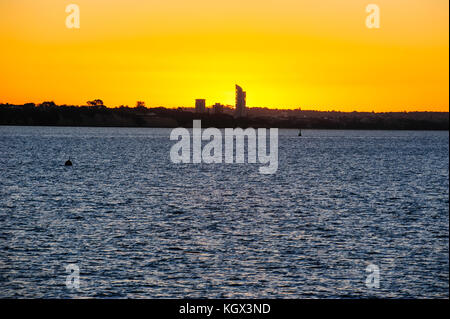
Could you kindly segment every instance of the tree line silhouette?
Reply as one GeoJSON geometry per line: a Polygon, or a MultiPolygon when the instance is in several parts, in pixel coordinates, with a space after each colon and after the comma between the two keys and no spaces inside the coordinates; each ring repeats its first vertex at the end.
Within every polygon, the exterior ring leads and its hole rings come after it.
{"type": "Polygon", "coordinates": [[[241,118],[233,118],[232,112],[219,114],[209,113],[196,114],[193,109],[178,108],[172,109],[162,107],[148,108],[143,101],[138,101],[135,107],[122,106],[109,109],[100,98],[91,101],[87,101],[85,106],[63,105],[57,105],[52,101],[46,101],[37,105],[30,103],[22,105],[0,104],[0,125],[29,125],[52,126],[91,126],[120,127],[191,127],[193,119],[202,119],[202,127],[265,127],[317,129],[374,129],[429,130],[449,130],[449,112],[407,112],[385,113],[353,112],[332,112],[289,110],[278,110],[259,108],[249,108],[249,117],[241,118]]]}

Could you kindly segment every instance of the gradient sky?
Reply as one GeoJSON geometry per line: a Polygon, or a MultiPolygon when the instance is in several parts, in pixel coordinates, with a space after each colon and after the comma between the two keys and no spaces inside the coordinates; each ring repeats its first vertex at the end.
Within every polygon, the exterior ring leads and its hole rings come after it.
{"type": "Polygon", "coordinates": [[[352,111],[449,111],[449,0],[148,0],[0,0],[0,103],[22,103],[52,100],[59,104],[84,104],[88,100],[101,97],[108,106],[128,105],[133,107],[138,99],[145,101],[147,106],[194,106],[194,98],[207,98],[207,106],[215,103],[234,104],[234,83],[240,84],[247,92],[247,103],[250,107],[295,108],[352,111]],[[65,6],[71,3],[79,4],[81,12],[81,29],[67,29],[65,6]],[[381,11],[381,29],[368,29],[365,25],[367,14],[365,8],[368,3],[377,3],[381,11]]]}

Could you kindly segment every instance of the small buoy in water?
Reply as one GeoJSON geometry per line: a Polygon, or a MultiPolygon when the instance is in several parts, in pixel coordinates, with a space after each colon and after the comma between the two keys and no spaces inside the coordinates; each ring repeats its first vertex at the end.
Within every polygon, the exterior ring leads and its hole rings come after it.
{"type": "Polygon", "coordinates": [[[71,159],[68,160],[65,162],[65,166],[72,166],[72,162],[69,160],[71,159]]]}

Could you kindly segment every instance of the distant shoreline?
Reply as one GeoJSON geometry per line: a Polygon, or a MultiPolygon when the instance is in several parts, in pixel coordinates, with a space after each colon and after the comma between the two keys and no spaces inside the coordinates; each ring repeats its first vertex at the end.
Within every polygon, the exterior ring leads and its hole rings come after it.
{"type": "MultiPolygon", "coordinates": [[[[176,128],[174,127],[168,127],[146,126],[102,126],[98,125],[96,126],[89,125],[91,126],[76,125],[78,126],[70,125],[32,125],[10,124],[0,124],[0,127],[35,127],[52,128],[50,127],[59,128],[125,128],[137,128],[160,129],[165,129],[176,128]]],[[[358,129],[348,128],[343,129],[339,128],[303,128],[302,131],[314,130],[345,131],[345,130],[352,131],[394,131],[429,132],[441,132],[450,131],[449,129],[385,129],[381,128],[377,129],[366,129],[362,128],[358,129]]],[[[278,128],[280,129],[293,130],[298,131],[298,128],[278,128]]],[[[176,127],[192,128],[192,126],[178,126],[176,127]]],[[[264,128],[262,127],[250,126],[256,128],[264,128]]],[[[275,128],[273,127],[263,127],[266,128],[275,128]]],[[[218,129],[224,129],[223,127],[218,129]]],[[[204,128],[209,128],[205,126],[204,128]]]]}
{"type": "Polygon", "coordinates": [[[268,128],[273,127],[291,129],[324,129],[347,130],[427,130],[449,131],[449,112],[399,112],[383,113],[287,110],[282,110],[258,108],[248,108],[248,116],[234,119],[232,108],[226,108],[220,113],[214,113],[211,109],[204,113],[195,113],[193,109],[185,108],[172,109],[162,108],[130,107],[108,108],[102,105],[98,106],[58,106],[50,102],[36,106],[32,104],[18,105],[0,104],[0,125],[17,126],[81,127],[105,127],[158,128],[192,127],[192,120],[197,119],[202,120],[202,126],[222,128],[231,127],[241,127],[268,128]]]}

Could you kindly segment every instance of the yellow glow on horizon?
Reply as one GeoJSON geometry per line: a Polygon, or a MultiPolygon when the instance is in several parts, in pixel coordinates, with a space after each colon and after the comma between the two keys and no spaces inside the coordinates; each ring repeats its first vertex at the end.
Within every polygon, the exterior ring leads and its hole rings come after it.
{"type": "Polygon", "coordinates": [[[196,98],[207,98],[207,106],[217,102],[234,105],[234,84],[240,84],[247,92],[247,104],[252,107],[293,108],[351,111],[449,111],[449,67],[448,16],[449,4],[447,0],[377,0],[381,13],[381,29],[367,29],[365,6],[371,1],[353,0],[342,1],[332,0],[147,0],[73,0],[0,0],[0,103],[21,103],[53,100],[59,104],[83,104],[88,100],[101,97],[107,106],[134,105],[137,100],[145,101],[147,106],[192,107],[196,98]],[[65,7],[71,3],[79,4],[81,14],[81,29],[67,29],[65,7]]]}

